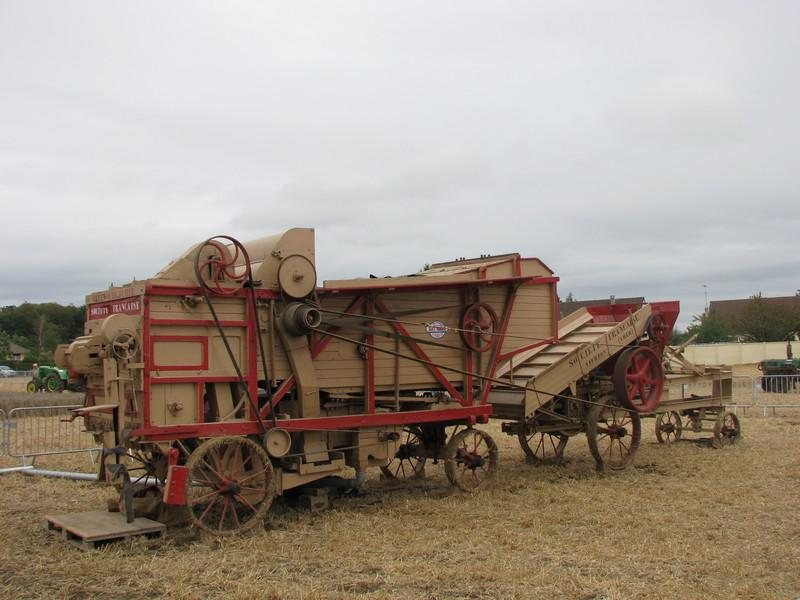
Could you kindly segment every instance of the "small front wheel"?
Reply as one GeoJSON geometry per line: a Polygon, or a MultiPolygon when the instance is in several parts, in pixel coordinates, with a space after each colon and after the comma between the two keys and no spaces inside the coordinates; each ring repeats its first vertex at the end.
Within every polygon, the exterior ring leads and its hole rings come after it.
{"type": "Polygon", "coordinates": [[[675,411],[669,411],[671,412],[661,413],[656,417],[655,432],[658,442],[662,444],[671,444],[680,441],[682,433],[682,422],[681,415],[675,411]]]}
{"type": "Polygon", "coordinates": [[[426,460],[425,456],[420,454],[424,451],[423,445],[422,432],[419,427],[406,427],[401,435],[400,443],[394,456],[388,465],[379,467],[383,474],[390,479],[405,480],[423,478],[426,460]]]}
{"type": "Polygon", "coordinates": [[[33,381],[29,381],[26,386],[26,391],[30,393],[35,393],[37,392],[39,388],[37,384],[33,381]]]}
{"type": "Polygon", "coordinates": [[[469,428],[456,433],[450,440],[445,448],[445,471],[451,484],[464,491],[470,492],[486,485],[496,472],[497,467],[498,449],[492,438],[485,431],[469,428]]]}
{"type": "Polygon", "coordinates": [[[741,426],[737,415],[732,412],[725,412],[719,416],[714,426],[713,431],[712,445],[717,448],[734,444],[741,438],[741,426]]]}

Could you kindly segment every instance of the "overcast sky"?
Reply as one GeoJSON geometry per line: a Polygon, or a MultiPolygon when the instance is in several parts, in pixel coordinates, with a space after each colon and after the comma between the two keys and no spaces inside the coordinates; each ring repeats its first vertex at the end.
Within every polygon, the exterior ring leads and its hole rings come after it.
{"type": "Polygon", "coordinates": [[[682,325],[704,309],[704,283],[710,299],[793,294],[800,286],[800,2],[319,2],[37,2],[0,0],[0,218],[3,252],[0,304],[51,301],[81,304],[86,293],[151,275],[194,243],[217,233],[248,240],[295,226],[316,227],[319,278],[412,273],[428,262],[509,250],[540,257],[561,277],[560,292],[582,299],[629,295],[682,300],[682,325]]]}

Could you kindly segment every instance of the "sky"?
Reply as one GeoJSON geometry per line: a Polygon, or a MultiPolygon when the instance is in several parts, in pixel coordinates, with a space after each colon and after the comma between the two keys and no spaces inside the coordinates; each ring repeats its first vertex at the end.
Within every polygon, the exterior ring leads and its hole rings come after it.
{"type": "Polygon", "coordinates": [[[195,243],[220,233],[247,241],[296,226],[315,227],[319,279],[410,273],[431,262],[510,251],[541,258],[561,279],[559,291],[579,299],[632,296],[681,301],[683,327],[713,299],[793,295],[800,286],[800,117],[800,2],[555,2],[61,2],[0,0],[0,226],[5,256],[0,283],[0,305],[48,301],[82,304],[87,293],[150,276],[195,243]]]}

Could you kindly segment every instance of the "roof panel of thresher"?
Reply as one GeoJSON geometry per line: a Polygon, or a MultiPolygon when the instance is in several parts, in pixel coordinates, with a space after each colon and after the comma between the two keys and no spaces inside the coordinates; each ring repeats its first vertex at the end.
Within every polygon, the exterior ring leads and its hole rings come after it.
{"type": "Polygon", "coordinates": [[[538,258],[522,258],[516,253],[497,256],[458,260],[446,263],[436,263],[428,269],[415,274],[397,277],[365,278],[342,280],[326,280],[323,285],[323,290],[348,290],[374,288],[424,287],[475,282],[484,282],[492,280],[516,280],[529,278],[552,277],[554,273],[538,258]]]}

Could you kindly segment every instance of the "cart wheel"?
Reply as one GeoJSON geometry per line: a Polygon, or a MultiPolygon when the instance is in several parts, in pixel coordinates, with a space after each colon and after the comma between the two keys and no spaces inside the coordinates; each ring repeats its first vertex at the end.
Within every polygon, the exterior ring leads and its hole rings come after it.
{"type": "Polygon", "coordinates": [[[641,413],[653,412],[659,405],[664,385],[664,368],[660,357],[651,349],[645,346],[636,346],[623,351],[614,365],[613,382],[617,398],[620,404],[633,411],[641,413]]]}
{"type": "Polygon", "coordinates": [[[39,389],[37,385],[34,381],[31,381],[26,384],[26,391],[30,393],[34,393],[38,391],[38,389],[39,389]]]}
{"type": "Polygon", "coordinates": [[[535,432],[529,435],[525,431],[524,424],[521,424],[518,436],[519,441],[528,461],[537,465],[560,464],[563,460],[563,453],[569,439],[567,435],[551,432],[535,432]]]}
{"type": "Polygon", "coordinates": [[[423,448],[422,431],[417,427],[404,428],[400,439],[400,443],[394,456],[388,465],[379,467],[386,478],[402,480],[408,479],[423,478],[426,460],[425,456],[419,456],[419,451],[423,448]]]}
{"type": "Polygon", "coordinates": [[[658,414],[655,425],[655,432],[658,442],[664,444],[669,444],[677,442],[681,439],[682,429],[682,422],[681,415],[675,411],[658,414]]]}
{"type": "Polygon", "coordinates": [[[589,411],[586,432],[589,448],[596,461],[597,470],[601,472],[608,470],[623,470],[632,459],[639,446],[641,435],[641,419],[638,413],[618,406],[606,404],[594,404],[589,411]]]}
{"type": "Polygon", "coordinates": [[[189,473],[186,482],[185,493],[189,518],[196,527],[214,535],[229,535],[245,532],[261,524],[275,494],[273,467],[265,451],[253,441],[242,437],[221,437],[205,441],[190,455],[186,463],[189,473]]]}
{"type": "Polygon", "coordinates": [[[731,412],[725,412],[719,416],[714,426],[713,431],[712,445],[716,448],[720,448],[727,445],[735,444],[741,437],[741,426],[737,415],[731,412]]]}
{"type": "Polygon", "coordinates": [[[497,467],[498,448],[492,438],[484,431],[470,428],[457,433],[450,440],[445,448],[445,471],[451,484],[464,491],[473,491],[485,485],[495,474],[497,467]]]}

